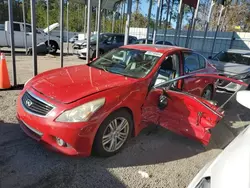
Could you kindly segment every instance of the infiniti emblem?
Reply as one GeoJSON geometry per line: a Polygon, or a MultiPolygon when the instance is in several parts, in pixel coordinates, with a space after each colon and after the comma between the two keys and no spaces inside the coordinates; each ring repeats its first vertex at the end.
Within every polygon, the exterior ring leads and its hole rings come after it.
{"type": "Polygon", "coordinates": [[[25,104],[29,107],[33,104],[31,100],[27,99],[25,102],[25,104]]]}

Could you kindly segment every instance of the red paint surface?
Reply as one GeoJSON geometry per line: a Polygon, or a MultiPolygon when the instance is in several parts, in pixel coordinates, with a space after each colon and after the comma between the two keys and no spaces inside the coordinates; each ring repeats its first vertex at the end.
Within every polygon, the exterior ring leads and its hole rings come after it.
{"type": "MultiPolygon", "coordinates": [[[[165,53],[150,73],[146,77],[139,79],[135,79],[107,72],[85,65],[75,66],[59,69],[52,70],[41,74],[32,79],[25,87],[18,98],[17,105],[17,116],[20,121],[24,122],[33,128],[43,133],[42,138],[34,138],[27,129],[22,128],[28,135],[39,141],[45,142],[59,151],[68,155],[77,155],[90,156],[93,143],[97,130],[106,117],[113,112],[121,108],[128,108],[132,113],[134,124],[134,136],[138,135],[141,130],[150,123],[158,124],[175,132],[198,140],[205,144],[209,143],[210,134],[208,129],[214,127],[221,117],[218,113],[218,108],[203,100],[198,97],[189,96],[180,92],[171,91],[167,91],[169,97],[167,106],[164,110],[160,110],[157,105],[159,97],[162,93],[162,89],[153,89],[149,90],[149,85],[154,75],[158,69],[163,59],[169,54],[175,52],[179,52],[183,49],[177,47],[169,48],[158,48],[146,46],[129,45],[123,48],[130,48],[160,52],[165,53]],[[85,103],[102,97],[106,98],[104,106],[93,115],[88,122],[74,123],[66,123],[56,122],[55,120],[63,111],[71,109],[85,103]],[[21,99],[26,89],[56,107],[49,114],[46,118],[37,116],[26,112],[21,105],[21,99]],[[60,137],[72,147],[61,147],[56,144],[54,137],[60,137]],[[199,112],[202,114],[197,121],[199,112]]],[[[190,92],[196,95],[201,96],[203,89],[209,84],[214,85],[214,81],[222,78],[212,75],[205,77],[201,74],[197,74],[199,82],[189,81],[184,83],[184,90],[196,88],[190,92]]],[[[209,66],[205,73],[212,73],[216,71],[209,66]]]]}

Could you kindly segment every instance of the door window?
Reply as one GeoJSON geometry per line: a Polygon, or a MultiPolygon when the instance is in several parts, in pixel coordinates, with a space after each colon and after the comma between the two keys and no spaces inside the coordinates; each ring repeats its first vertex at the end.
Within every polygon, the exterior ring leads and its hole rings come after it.
{"type": "Polygon", "coordinates": [[[113,42],[113,36],[109,36],[108,38],[107,36],[106,43],[108,44],[112,44],[113,42]]]}
{"type": "Polygon", "coordinates": [[[205,58],[200,55],[198,55],[200,64],[200,68],[202,69],[206,67],[206,62],[205,58]]]}
{"type": "Polygon", "coordinates": [[[124,36],[114,36],[114,41],[113,42],[114,44],[123,43],[124,41],[124,36]]]}
{"type": "Polygon", "coordinates": [[[31,26],[30,25],[26,25],[26,32],[32,32],[31,26]]]}
{"type": "Polygon", "coordinates": [[[16,23],[13,24],[14,27],[14,31],[21,31],[20,26],[20,24],[16,23]]]}
{"type": "Polygon", "coordinates": [[[162,63],[159,70],[158,75],[156,80],[155,85],[157,85],[175,78],[179,76],[180,75],[179,68],[180,63],[180,59],[178,54],[174,54],[167,56],[163,62],[162,63]]]}

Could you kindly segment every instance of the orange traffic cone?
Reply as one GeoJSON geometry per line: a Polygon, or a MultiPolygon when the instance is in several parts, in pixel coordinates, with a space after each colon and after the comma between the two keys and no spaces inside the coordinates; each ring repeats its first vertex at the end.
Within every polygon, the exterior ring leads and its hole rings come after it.
{"type": "Polygon", "coordinates": [[[5,57],[4,53],[1,53],[0,64],[0,89],[9,89],[11,87],[9,78],[7,66],[5,57]]]}

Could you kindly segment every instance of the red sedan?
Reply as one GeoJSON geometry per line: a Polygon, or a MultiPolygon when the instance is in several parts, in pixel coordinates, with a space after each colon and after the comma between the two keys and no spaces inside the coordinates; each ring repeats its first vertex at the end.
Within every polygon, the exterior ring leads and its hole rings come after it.
{"type": "Polygon", "coordinates": [[[141,130],[151,123],[157,124],[175,132],[198,140],[204,144],[209,142],[210,134],[209,129],[215,126],[222,116],[221,109],[201,98],[212,99],[215,88],[215,82],[219,77],[204,77],[184,76],[188,74],[207,73],[216,73],[215,68],[210,65],[204,57],[188,49],[155,45],[129,45],[114,50],[86,65],[72,66],[48,71],[38,75],[27,82],[17,101],[17,117],[23,130],[34,139],[43,141],[59,151],[69,155],[78,155],[89,156],[93,152],[101,156],[109,156],[119,152],[129,137],[138,135],[141,130]],[[187,91],[193,95],[187,95],[187,91]]]}

